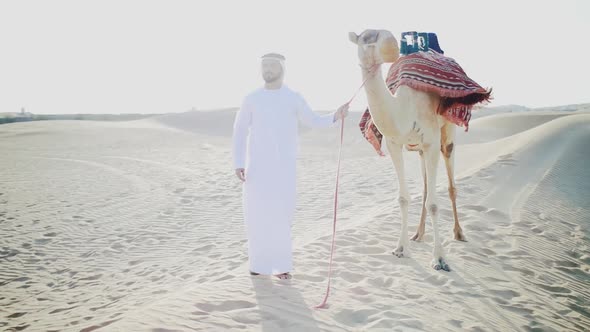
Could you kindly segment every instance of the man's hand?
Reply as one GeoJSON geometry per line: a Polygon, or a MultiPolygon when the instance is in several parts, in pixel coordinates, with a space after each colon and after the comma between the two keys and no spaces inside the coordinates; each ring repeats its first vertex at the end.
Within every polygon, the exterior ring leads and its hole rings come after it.
{"type": "Polygon", "coordinates": [[[342,120],[348,115],[349,111],[348,112],[349,106],[349,104],[347,103],[338,108],[334,115],[334,121],[341,120],[342,120]]]}
{"type": "Polygon", "coordinates": [[[245,172],[244,168],[239,168],[235,170],[235,172],[236,176],[243,182],[245,182],[245,172]]]}

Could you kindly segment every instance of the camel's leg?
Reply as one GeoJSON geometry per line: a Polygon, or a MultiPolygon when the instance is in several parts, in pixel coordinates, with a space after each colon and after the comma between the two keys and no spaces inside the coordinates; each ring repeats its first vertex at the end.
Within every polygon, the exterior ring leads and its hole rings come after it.
{"type": "Polygon", "coordinates": [[[422,208],[419,226],[415,234],[411,238],[411,240],[416,241],[422,241],[423,237],[425,233],[425,223],[427,214],[426,211],[427,186],[427,181],[425,165],[425,161],[423,151],[419,151],[421,162],[421,167],[424,185],[423,190],[422,208]]]}
{"type": "Polygon", "coordinates": [[[440,139],[437,143],[429,146],[424,149],[424,155],[426,168],[427,186],[427,194],[426,205],[431,218],[434,236],[434,245],[432,266],[437,270],[441,270],[450,271],[450,269],[444,258],[444,254],[439,234],[438,223],[438,202],[436,188],[436,174],[439,158],[439,147],[440,139]]]}
{"type": "Polygon", "coordinates": [[[410,197],[406,182],[404,168],[404,164],[402,152],[402,145],[396,144],[389,140],[387,142],[387,146],[396,171],[399,184],[399,195],[398,199],[400,206],[402,219],[401,224],[401,231],[397,247],[392,253],[399,257],[409,256],[409,244],[407,224],[408,224],[408,208],[410,197]]]}
{"type": "Polygon", "coordinates": [[[454,220],[454,240],[465,241],[466,240],[459,222],[456,204],[456,199],[457,193],[454,176],[454,161],[455,153],[454,149],[455,129],[455,125],[451,123],[446,123],[441,130],[441,149],[445,163],[449,185],[448,189],[449,195],[452,205],[454,220]]]}

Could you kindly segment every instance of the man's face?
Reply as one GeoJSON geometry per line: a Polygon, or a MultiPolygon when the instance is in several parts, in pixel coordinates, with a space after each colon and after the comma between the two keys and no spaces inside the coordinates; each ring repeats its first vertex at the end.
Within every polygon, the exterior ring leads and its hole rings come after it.
{"type": "Polygon", "coordinates": [[[282,66],[278,60],[270,59],[263,59],[261,65],[262,77],[266,83],[271,83],[281,79],[283,72],[282,66]]]}

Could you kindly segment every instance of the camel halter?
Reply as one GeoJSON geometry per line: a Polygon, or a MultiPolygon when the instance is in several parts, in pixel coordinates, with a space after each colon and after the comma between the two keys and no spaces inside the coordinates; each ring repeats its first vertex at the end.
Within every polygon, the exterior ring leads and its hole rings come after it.
{"type": "MultiPolygon", "coordinates": [[[[344,118],[341,119],[340,138],[339,149],[337,167],[335,188],[334,195],[333,216],[332,239],[331,246],[329,263],[328,282],[325,296],[322,302],[318,305],[314,307],[315,309],[326,308],[328,299],[330,292],[332,269],[333,257],[335,246],[336,225],[337,217],[338,194],[339,184],[339,180],[341,160],[341,155],[343,143],[344,123],[344,118]]],[[[349,105],[354,99],[360,91],[364,86],[368,79],[372,77],[372,75],[368,75],[354,94],[350,99],[345,105],[349,105]]],[[[375,64],[369,68],[369,74],[380,65],[381,64],[375,64]]]]}

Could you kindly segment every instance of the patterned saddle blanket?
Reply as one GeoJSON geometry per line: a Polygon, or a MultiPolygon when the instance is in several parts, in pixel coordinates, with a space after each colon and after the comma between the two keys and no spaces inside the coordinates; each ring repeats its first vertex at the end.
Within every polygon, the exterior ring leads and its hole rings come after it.
{"type": "MultiPolygon", "coordinates": [[[[468,130],[469,122],[471,118],[471,112],[474,106],[491,100],[491,89],[485,89],[471,79],[467,75],[455,60],[440,53],[431,50],[427,52],[419,52],[400,57],[390,68],[385,82],[393,95],[402,84],[420,91],[436,93],[441,97],[437,112],[451,122],[468,130]]],[[[368,107],[360,120],[359,125],[362,133],[380,155],[383,155],[381,148],[382,135],[372,121],[368,107]]]]}

